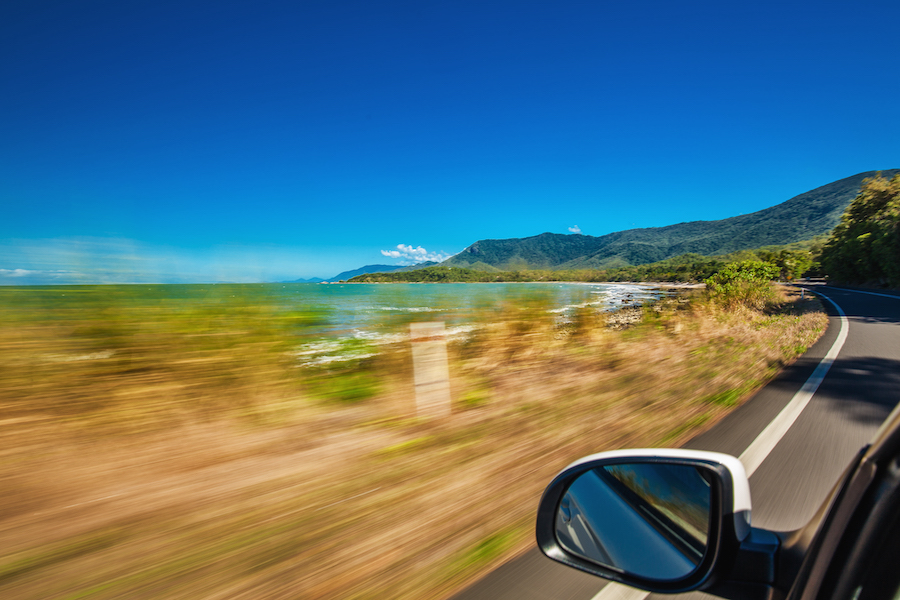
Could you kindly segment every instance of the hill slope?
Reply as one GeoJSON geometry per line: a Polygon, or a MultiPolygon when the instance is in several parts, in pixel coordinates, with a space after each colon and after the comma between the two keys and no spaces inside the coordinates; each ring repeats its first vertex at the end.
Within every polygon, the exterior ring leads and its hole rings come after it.
{"type": "Polygon", "coordinates": [[[424,268],[438,264],[434,262],[428,261],[411,266],[395,265],[367,265],[357,269],[343,272],[330,279],[324,280],[330,282],[336,282],[348,280],[355,276],[372,273],[385,273],[397,271],[406,271],[424,268]]]}
{"type": "MultiPolygon", "coordinates": [[[[870,171],[842,179],[799,195],[783,203],[757,212],[716,221],[697,221],[656,228],[633,229],[600,236],[572,235],[545,233],[533,237],[496,240],[479,240],[441,265],[467,267],[480,263],[504,270],[604,268],[651,263],[687,253],[706,255],[722,254],[765,246],[787,244],[812,238],[830,231],[840,220],[841,215],[859,191],[863,180],[876,175],[879,171],[870,171]]],[[[899,169],[881,171],[884,176],[892,177],[899,169]]]]}

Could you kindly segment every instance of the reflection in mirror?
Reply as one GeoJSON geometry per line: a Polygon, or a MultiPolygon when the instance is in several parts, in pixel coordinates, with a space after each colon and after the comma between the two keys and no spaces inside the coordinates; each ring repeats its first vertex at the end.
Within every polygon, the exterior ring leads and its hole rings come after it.
{"type": "Polygon", "coordinates": [[[691,574],[701,562],[706,551],[710,519],[711,488],[701,469],[693,466],[652,463],[630,463],[599,467],[586,472],[573,481],[560,503],[556,521],[556,530],[559,543],[571,553],[601,565],[615,568],[639,577],[661,580],[676,580],[691,574]]]}

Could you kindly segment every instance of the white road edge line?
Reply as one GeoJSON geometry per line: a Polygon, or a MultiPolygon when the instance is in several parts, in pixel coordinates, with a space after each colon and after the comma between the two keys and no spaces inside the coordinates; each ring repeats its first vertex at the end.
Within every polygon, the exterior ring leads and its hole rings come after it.
{"type": "MultiPolygon", "coordinates": [[[[888,294],[879,293],[868,291],[839,288],[835,288],[844,291],[848,291],[854,293],[859,293],[890,298],[897,300],[900,300],[900,296],[888,294]]],[[[833,300],[831,304],[834,304],[833,300]]],[[[819,293],[818,291],[814,293],[819,293]]]]}
{"type": "MultiPolygon", "coordinates": [[[[829,301],[835,308],[839,315],[840,328],[836,340],[809,378],[791,400],[739,457],[744,465],[748,479],[762,463],[766,457],[790,428],[810,401],[839,353],[848,335],[849,324],[845,313],[835,302],[820,292],[814,292],[829,301]]],[[[651,594],[649,592],[614,582],[609,582],[591,600],[643,600],[651,594]]]]}
{"type": "Polygon", "coordinates": [[[847,338],[849,326],[847,318],[842,309],[832,300],[823,294],[817,292],[835,307],[840,317],[840,327],[838,335],[832,346],[811,375],[801,388],[784,408],[757,437],[739,457],[745,467],[748,478],[751,476],[794,423],[812,398],[843,346],[847,338]]]}

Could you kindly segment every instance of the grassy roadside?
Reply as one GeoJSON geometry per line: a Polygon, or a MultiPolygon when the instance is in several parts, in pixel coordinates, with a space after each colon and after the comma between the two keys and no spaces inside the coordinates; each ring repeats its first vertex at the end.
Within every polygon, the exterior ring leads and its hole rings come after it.
{"type": "Polygon", "coordinates": [[[533,511],[542,488],[563,465],[584,454],[622,446],[676,446],[720,418],[820,336],[827,321],[816,300],[787,296],[763,310],[721,310],[699,299],[677,298],[607,317],[585,310],[564,326],[540,306],[509,306],[450,348],[454,413],[442,421],[415,419],[408,345],[345,349],[356,358],[311,369],[297,368],[297,353],[316,314],[291,312],[260,299],[223,296],[204,300],[133,299],[76,305],[37,298],[25,305],[6,296],[0,304],[0,477],[5,491],[0,503],[0,596],[7,598],[443,598],[532,543],[533,511]]]}

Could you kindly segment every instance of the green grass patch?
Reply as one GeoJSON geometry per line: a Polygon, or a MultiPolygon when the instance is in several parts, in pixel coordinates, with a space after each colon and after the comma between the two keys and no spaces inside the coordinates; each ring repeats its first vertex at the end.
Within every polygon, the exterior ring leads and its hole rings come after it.
{"type": "Polygon", "coordinates": [[[491,535],[465,550],[454,560],[449,572],[456,573],[476,569],[489,565],[496,560],[504,556],[516,544],[520,537],[520,532],[514,528],[510,528],[491,535]]]}
{"type": "Polygon", "coordinates": [[[744,388],[734,388],[704,397],[702,401],[706,403],[727,407],[735,406],[744,392],[744,388]]]}
{"type": "Polygon", "coordinates": [[[675,429],[664,435],[657,445],[662,446],[666,446],[671,442],[689,431],[699,428],[711,418],[712,414],[707,412],[692,418],[675,429]]]}
{"type": "Polygon", "coordinates": [[[382,388],[379,379],[374,373],[363,371],[348,372],[329,372],[307,380],[304,385],[304,390],[312,396],[324,400],[330,400],[348,403],[360,402],[371,398],[377,395],[382,388]]]}
{"type": "Polygon", "coordinates": [[[433,436],[428,435],[404,441],[381,449],[376,452],[376,456],[383,458],[392,458],[411,453],[434,444],[437,439],[433,436]]]}
{"type": "Polygon", "coordinates": [[[459,399],[459,405],[464,409],[473,409],[484,405],[488,403],[490,399],[490,391],[486,389],[478,389],[465,392],[459,399]]]}
{"type": "Polygon", "coordinates": [[[108,548],[124,540],[126,536],[125,532],[119,528],[115,528],[84,536],[56,545],[0,565],[0,584],[32,572],[37,571],[68,560],[108,548]]]}

